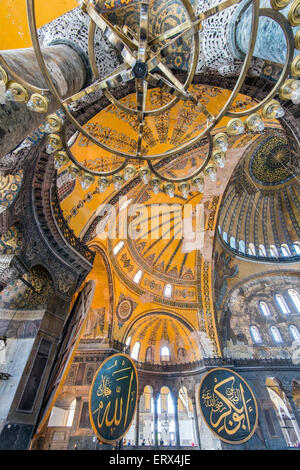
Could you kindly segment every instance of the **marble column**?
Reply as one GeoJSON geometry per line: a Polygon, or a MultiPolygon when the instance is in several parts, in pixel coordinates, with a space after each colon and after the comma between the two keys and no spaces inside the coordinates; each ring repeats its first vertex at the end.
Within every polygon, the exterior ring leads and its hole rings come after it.
{"type": "Polygon", "coordinates": [[[140,393],[137,401],[136,416],[135,433],[135,446],[138,447],[139,443],[139,420],[140,402],[141,395],[140,393]]]}
{"type": "Polygon", "coordinates": [[[175,432],[176,446],[179,447],[180,445],[180,437],[179,424],[178,405],[178,394],[172,394],[173,401],[174,405],[174,409],[175,427],[175,432]]]}
{"type": "Polygon", "coordinates": [[[196,434],[197,444],[199,451],[201,448],[201,443],[199,425],[197,411],[196,400],[194,396],[192,396],[191,398],[193,409],[194,419],[194,423],[196,434]]]}
{"type": "Polygon", "coordinates": [[[157,447],[158,447],[158,404],[159,394],[154,394],[153,398],[154,408],[154,446],[157,447]]]}
{"type": "MultiPolygon", "coordinates": [[[[88,70],[84,59],[85,55],[77,46],[72,47],[65,43],[44,47],[42,50],[45,62],[57,90],[62,98],[69,96],[79,91],[87,84],[88,70]]],[[[44,122],[46,116],[58,108],[58,104],[49,92],[46,97],[49,98],[49,105],[47,113],[41,113],[30,111],[25,103],[21,103],[6,100],[4,104],[0,104],[0,157],[4,156],[16,147],[41,124],[44,122]]],[[[45,81],[37,62],[33,48],[24,49],[1,51],[1,54],[10,68],[22,78],[31,84],[40,88],[47,88],[45,81]]],[[[9,79],[13,79],[8,73],[9,79]]]]}

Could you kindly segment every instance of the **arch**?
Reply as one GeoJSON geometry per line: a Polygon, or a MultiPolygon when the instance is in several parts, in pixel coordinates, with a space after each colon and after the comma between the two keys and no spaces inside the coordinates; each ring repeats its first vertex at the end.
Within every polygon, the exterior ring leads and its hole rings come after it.
{"type": "Polygon", "coordinates": [[[289,329],[291,336],[295,341],[300,342],[300,334],[298,329],[295,325],[291,325],[290,324],[289,329]]]}
{"type": "Polygon", "coordinates": [[[261,335],[259,330],[257,326],[253,325],[250,325],[250,333],[252,338],[255,344],[256,343],[261,343],[262,341],[261,335]]]}
{"type": "Polygon", "coordinates": [[[122,249],[124,245],[124,241],[122,240],[118,242],[113,249],[114,256],[115,255],[117,255],[121,249],[122,249]]]}
{"type": "Polygon", "coordinates": [[[163,294],[165,298],[170,298],[172,297],[172,293],[173,287],[171,284],[166,284],[164,287],[163,294]]]}
{"type": "Polygon", "coordinates": [[[279,330],[276,326],[272,325],[270,328],[270,332],[273,339],[276,343],[282,343],[283,341],[281,334],[279,330]]]}
{"type": "Polygon", "coordinates": [[[291,255],[290,249],[289,248],[287,244],[282,244],[281,247],[281,251],[283,256],[286,257],[290,257],[291,255]]]}
{"type": "Polygon", "coordinates": [[[263,301],[259,301],[259,306],[262,313],[264,317],[271,317],[271,312],[269,307],[267,303],[263,301]]]}
{"type": "Polygon", "coordinates": [[[164,345],[160,347],[160,358],[162,362],[167,362],[171,360],[170,350],[168,346],[164,345]]]}
{"type": "Polygon", "coordinates": [[[140,281],[143,273],[142,270],[138,270],[135,274],[133,278],[133,282],[136,282],[134,283],[139,284],[140,281]]]}
{"type": "MultiPolygon", "coordinates": [[[[100,269],[102,273],[102,277],[104,274],[103,284],[99,283],[99,277],[96,284],[96,291],[101,292],[103,300],[103,293],[107,292],[106,301],[107,307],[105,311],[104,325],[103,334],[107,329],[108,338],[111,338],[113,329],[114,315],[114,298],[113,277],[110,262],[106,253],[105,249],[98,243],[93,242],[88,245],[90,249],[96,252],[93,268],[90,272],[86,279],[94,279],[95,271],[97,268],[97,253],[100,258],[98,260],[98,269],[100,269]]],[[[95,306],[93,302],[92,308],[98,309],[101,305],[96,305],[95,306]]]]}
{"type": "Polygon", "coordinates": [[[134,345],[131,351],[131,358],[137,361],[139,356],[140,348],[141,344],[138,340],[134,345]]]}
{"type": "Polygon", "coordinates": [[[298,312],[299,314],[300,312],[300,297],[297,291],[293,289],[289,289],[288,292],[298,312]]]}
{"type": "Polygon", "coordinates": [[[295,251],[297,255],[300,255],[300,243],[299,241],[295,241],[297,242],[294,242],[293,246],[294,246],[295,251]]]}
{"type": "Polygon", "coordinates": [[[150,345],[146,350],[145,358],[145,362],[153,362],[154,360],[153,349],[150,345]]]}
{"type": "Polygon", "coordinates": [[[279,424],[285,440],[288,447],[295,447],[300,441],[300,430],[284,390],[281,384],[277,378],[273,377],[267,377],[266,380],[266,387],[272,403],[274,409],[276,413],[279,424]]]}
{"type": "Polygon", "coordinates": [[[276,293],[275,298],[279,306],[282,313],[285,314],[289,314],[290,312],[289,308],[284,298],[281,294],[277,294],[276,293]]]}

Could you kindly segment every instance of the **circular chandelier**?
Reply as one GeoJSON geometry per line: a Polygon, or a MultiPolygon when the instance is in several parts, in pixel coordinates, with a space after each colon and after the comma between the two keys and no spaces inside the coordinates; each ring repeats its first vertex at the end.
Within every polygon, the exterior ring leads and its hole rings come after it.
{"type": "Polygon", "coordinates": [[[189,0],[180,0],[185,19],[182,23],[156,35],[150,29],[151,9],[149,0],[142,0],[136,4],[139,10],[138,28],[134,31],[126,25],[122,27],[109,21],[103,12],[105,0],[78,0],[79,5],[90,21],[88,39],[89,62],[93,75],[93,82],[78,93],[62,99],[54,84],[46,65],[39,42],[35,14],[35,0],[27,0],[27,10],[31,39],[39,66],[48,87],[44,89],[34,86],[18,77],[0,55],[0,82],[6,86],[6,99],[25,103],[31,111],[46,113],[51,93],[63,111],[63,118],[53,113],[46,117],[45,131],[48,135],[46,139],[46,153],[53,155],[55,168],[59,169],[67,165],[70,178],[78,178],[83,189],[87,189],[97,178],[99,192],[103,192],[112,182],[118,191],[124,183],[137,175],[157,193],[163,189],[170,197],[174,196],[176,187],[186,199],[192,189],[203,193],[205,176],[216,182],[217,167],[224,167],[226,155],[229,145],[229,136],[238,136],[246,131],[263,132],[265,119],[279,119],[285,114],[277,96],[282,100],[292,100],[294,104],[300,104],[300,55],[293,56],[295,49],[300,49],[300,35],[298,30],[294,38],[292,26],[300,26],[300,0],[295,0],[291,5],[287,20],[279,11],[291,2],[287,0],[271,0],[271,9],[260,9],[258,0],[249,0],[252,7],[251,35],[248,49],[234,87],[222,109],[213,113],[189,90],[195,74],[200,52],[199,34],[203,21],[241,2],[241,0],[226,0],[196,15],[189,0]],[[286,38],[287,54],[279,79],[265,98],[250,108],[233,112],[232,106],[246,78],[253,56],[257,36],[259,17],[266,16],[278,23],[286,38]],[[102,142],[84,128],[74,116],[73,105],[83,97],[101,90],[110,103],[127,113],[134,116],[137,122],[136,151],[131,153],[122,152],[102,142]],[[148,155],[143,151],[143,132],[147,117],[162,115],[180,101],[189,101],[203,115],[204,123],[202,130],[188,140],[160,154],[148,155]],[[66,137],[67,128],[70,124],[87,139],[98,147],[124,159],[119,167],[109,171],[97,171],[86,167],[74,156],[66,137]],[[160,173],[154,162],[172,158],[203,141],[208,142],[206,156],[191,174],[180,178],[171,178],[160,173]],[[95,33],[98,28],[120,55],[123,63],[106,77],[101,77],[96,64],[95,51],[95,33]],[[191,50],[191,60],[183,84],[166,64],[166,59],[184,42],[191,50]],[[128,82],[134,83],[136,100],[135,107],[128,107],[112,93],[128,82]],[[168,97],[166,103],[153,109],[147,106],[147,92],[150,87],[160,88],[168,97]],[[229,118],[224,132],[215,131],[223,116],[229,118]],[[144,165],[138,169],[135,165],[136,160],[144,165]]]}

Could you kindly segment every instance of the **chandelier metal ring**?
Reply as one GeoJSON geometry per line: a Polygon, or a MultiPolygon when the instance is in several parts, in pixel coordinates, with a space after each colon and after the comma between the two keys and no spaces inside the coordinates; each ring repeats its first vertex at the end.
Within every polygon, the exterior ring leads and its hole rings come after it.
{"type": "MultiPolygon", "coordinates": [[[[96,64],[94,43],[96,28],[96,23],[91,16],[90,20],[88,42],[88,48],[90,63],[94,77],[99,80],[100,78],[99,72],[96,64]]],[[[184,84],[180,84],[185,92],[189,87],[193,80],[197,65],[199,53],[199,38],[197,30],[193,35],[193,42],[194,42],[192,63],[189,69],[188,76],[184,84]]],[[[130,108],[115,98],[109,90],[105,89],[104,93],[111,103],[118,107],[125,112],[129,114],[138,114],[138,110],[130,108]]],[[[180,96],[177,96],[168,103],[160,107],[153,110],[144,110],[144,115],[146,116],[162,114],[175,105],[180,100],[180,96]]],[[[184,6],[188,14],[190,27],[196,19],[193,9],[189,0],[181,0],[181,2],[184,6]]],[[[99,11],[103,6],[105,0],[100,0],[99,5],[99,11]]],[[[165,67],[163,72],[168,73],[165,67]]],[[[153,44],[153,40],[147,41],[153,44]]],[[[134,76],[130,77],[134,79],[134,76]]]]}
{"type": "Polygon", "coordinates": [[[210,132],[207,136],[208,140],[208,151],[203,163],[191,174],[185,177],[175,178],[167,177],[162,175],[158,172],[154,166],[151,161],[147,161],[147,163],[152,173],[160,179],[164,181],[175,183],[179,183],[188,181],[194,178],[200,174],[207,165],[211,157],[213,149],[213,139],[211,134],[210,132]]]}
{"type": "Polygon", "coordinates": [[[61,132],[61,136],[62,144],[67,154],[67,155],[72,162],[73,163],[83,171],[87,173],[94,175],[92,176],[107,177],[112,176],[118,173],[124,169],[127,164],[129,160],[129,158],[123,155],[124,161],[117,169],[105,172],[106,171],[101,171],[101,172],[94,170],[88,169],[77,160],[68,144],[66,136],[67,127],[65,121],[62,126],[61,132]]]}
{"type": "Polygon", "coordinates": [[[279,12],[275,10],[269,9],[260,9],[259,16],[264,17],[268,17],[274,20],[282,29],[285,35],[287,47],[287,54],[285,62],[283,65],[282,71],[279,78],[275,85],[265,98],[259,102],[259,103],[252,107],[242,111],[238,111],[234,112],[230,111],[226,113],[227,116],[232,117],[244,117],[250,113],[254,113],[260,109],[276,95],[286,79],[289,74],[290,66],[293,59],[294,47],[294,38],[293,31],[290,24],[286,18],[279,12]]]}
{"type": "MultiPolygon", "coordinates": [[[[207,128],[195,137],[174,148],[167,151],[162,154],[154,155],[139,155],[122,152],[107,146],[98,140],[83,128],[73,116],[69,110],[65,100],[62,100],[57,91],[48,72],[41,50],[38,38],[36,25],[35,12],[35,0],[27,0],[27,4],[29,27],[33,45],[40,68],[49,87],[49,89],[63,109],[66,116],[73,125],[78,130],[93,143],[105,150],[123,158],[135,159],[139,159],[144,161],[148,161],[167,158],[184,149],[188,148],[207,136],[220,120],[227,114],[230,107],[239,92],[248,70],[252,59],[255,44],[258,25],[259,11],[259,0],[252,0],[253,13],[252,18],[250,45],[244,60],[241,72],[233,89],[230,96],[220,112],[216,117],[212,118],[210,124],[207,121],[207,128]]],[[[212,14],[216,13],[220,10],[239,2],[239,0],[227,0],[214,9],[212,14]]],[[[85,171],[92,174],[100,174],[86,168],[85,171]]],[[[81,96],[85,95],[83,90],[81,96]]]]}

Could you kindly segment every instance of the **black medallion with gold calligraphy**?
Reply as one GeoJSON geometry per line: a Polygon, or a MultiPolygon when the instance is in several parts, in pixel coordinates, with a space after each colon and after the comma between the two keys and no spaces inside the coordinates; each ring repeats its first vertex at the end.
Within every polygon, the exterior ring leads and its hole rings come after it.
{"type": "Polygon", "coordinates": [[[200,385],[199,396],[200,409],[204,419],[209,428],[222,440],[228,443],[235,444],[240,444],[248,440],[254,433],[257,425],[258,413],[256,400],[250,387],[240,375],[230,369],[222,368],[217,368],[211,370],[204,376],[200,385]]]}
{"type": "Polygon", "coordinates": [[[101,441],[107,443],[112,443],[118,441],[129,429],[135,413],[138,395],[138,380],[136,368],[131,358],[124,354],[120,353],[109,357],[103,362],[97,371],[90,389],[89,406],[89,414],[93,430],[101,441]]]}

